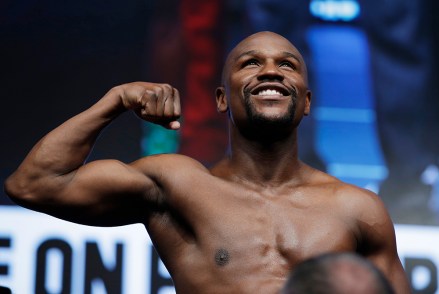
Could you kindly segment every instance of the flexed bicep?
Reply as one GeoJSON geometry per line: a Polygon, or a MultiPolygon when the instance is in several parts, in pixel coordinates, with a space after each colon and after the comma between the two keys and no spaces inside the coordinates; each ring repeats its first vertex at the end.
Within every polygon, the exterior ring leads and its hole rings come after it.
{"type": "MultiPolygon", "coordinates": [[[[46,212],[60,218],[78,223],[90,225],[109,226],[123,225],[142,222],[160,197],[161,191],[153,180],[133,167],[116,160],[101,160],[86,164],[64,179],[57,194],[52,192],[52,205],[44,205],[46,212]]],[[[55,186],[57,179],[54,179],[55,186]]]]}
{"type": "Polygon", "coordinates": [[[84,164],[91,152],[94,144],[102,130],[122,113],[129,109],[133,110],[142,118],[172,129],[178,129],[180,125],[177,120],[180,114],[179,92],[169,85],[139,82],[115,86],[101,99],[89,108],[69,119],[42,138],[32,149],[14,173],[6,179],[4,189],[13,201],[25,207],[44,212],[72,221],[90,224],[120,224],[137,222],[140,218],[144,203],[154,199],[158,190],[148,174],[136,171],[135,165],[126,165],[114,160],[100,161],[84,164]]]}

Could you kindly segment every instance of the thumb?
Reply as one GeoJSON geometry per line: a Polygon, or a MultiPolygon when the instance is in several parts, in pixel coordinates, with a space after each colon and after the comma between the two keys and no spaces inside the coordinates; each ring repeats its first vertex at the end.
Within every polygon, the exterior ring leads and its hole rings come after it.
{"type": "Polygon", "coordinates": [[[181,129],[180,128],[181,125],[179,121],[173,121],[169,122],[169,123],[167,127],[170,129],[175,130],[181,129]]]}

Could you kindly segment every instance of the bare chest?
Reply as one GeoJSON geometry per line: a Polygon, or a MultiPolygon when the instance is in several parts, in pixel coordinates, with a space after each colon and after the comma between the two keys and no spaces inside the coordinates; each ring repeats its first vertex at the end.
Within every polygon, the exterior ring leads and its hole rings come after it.
{"type": "Polygon", "coordinates": [[[355,229],[348,217],[338,211],[335,204],[310,194],[286,191],[282,193],[267,193],[259,191],[240,189],[219,189],[200,189],[184,197],[185,201],[178,203],[178,219],[182,220],[191,233],[189,238],[182,235],[180,229],[176,229],[175,220],[169,222],[171,226],[164,228],[167,232],[158,243],[160,251],[165,252],[165,262],[174,274],[174,281],[182,281],[197,288],[201,285],[224,287],[238,287],[240,293],[259,291],[263,287],[276,290],[285,280],[289,272],[298,262],[321,253],[335,251],[354,251],[356,247],[355,229]],[[169,246],[169,242],[182,244],[177,251],[173,251],[169,246]],[[180,268],[189,268],[191,272],[181,271],[180,268]],[[251,290],[252,285],[259,288],[251,290]]]}
{"type": "Polygon", "coordinates": [[[355,231],[353,223],[343,212],[338,210],[337,205],[323,196],[308,195],[288,191],[281,193],[268,193],[259,191],[241,190],[223,191],[219,190],[204,194],[200,193],[186,208],[185,216],[201,244],[200,250],[219,266],[224,266],[235,262],[267,268],[280,266],[289,268],[298,262],[308,257],[324,252],[346,250],[355,250],[356,244],[355,231]],[[217,256],[218,252],[227,252],[223,260],[217,256]]]}

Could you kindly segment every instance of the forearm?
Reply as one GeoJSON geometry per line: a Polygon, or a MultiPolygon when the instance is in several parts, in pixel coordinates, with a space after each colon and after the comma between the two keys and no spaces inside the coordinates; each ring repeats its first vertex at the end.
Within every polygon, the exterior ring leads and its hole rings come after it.
{"type": "Polygon", "coordinates": [[[49,169],[50,173],[54,173],[60,175],[71,172],[76,169],[84,163],[101,131],[114,119],[125,110],[121,101],[117,88],[111,90],[100,100],[90,108],[68,120],[45,136],[33,149],[23,163],[24,165],[29,164],[33,166],[49,169]]]}
{"type": "Polygon", "coordinates": [[[135,82],[116,87],[111,90],[99,101],[90,108],[67,121],[40,140],[24,160],[15,173],[10,176],[5,183],[5,191],[14,200],[24,206],[58,215],[61,208],[73,211],[71,207],[100,207],[96,210],[113,210],[107,207],[114,207],[118,200],[123,204],[126,195],[131,195],[131,198],[143,197],[145,192],[155,183],[148,180],[144,173],[140,173],[125,165],[112,161],[98,161],[88,164],[84,164],[99,134],[110,122],[127,109],[134,111],[140,118],[173,129],[177,129],[181,126],[177,120],[180,115],[180,107],[178,91],[169,85],[143,82],[135,82]]]}
{"type": "Polygon", "coordinates": [[[23,196],[22,194],[32,193],[40,189],[44,188],[44,193],[48,193],[55,186],[59,188],[63,179],[68,180],[69,175],[82,166],[89,154],[100,132],[116,117],[125,110],[120,98],[120,91],[117,87],[107,93],[103,98],[90,108],[70,119],[49,133],[38,142],[27,156],[19,167],[8,179],[5,184],[6,192],[13,197],[23,196]],[[49,181],[55,177],[57,181],[49,181]]]}

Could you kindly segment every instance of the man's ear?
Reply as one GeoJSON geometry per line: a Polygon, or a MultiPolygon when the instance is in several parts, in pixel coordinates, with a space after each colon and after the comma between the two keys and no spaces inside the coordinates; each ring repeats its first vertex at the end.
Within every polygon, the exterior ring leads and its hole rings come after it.
{"type": "Polygon", "coordinates": [[[305,103],[304,114],[306,116],[310,114],[311,102],[312,92],[309,90],[307,90],[305,103]]]}
{"type": "Polygon", "coordinates": [[[228,110],[228,104],[225,92],[225,88],[221,86],[217,88],[215,94],[216,94],[216,98],[217,108],[218,112],[223,113],[227,112],[228,110]]]}

